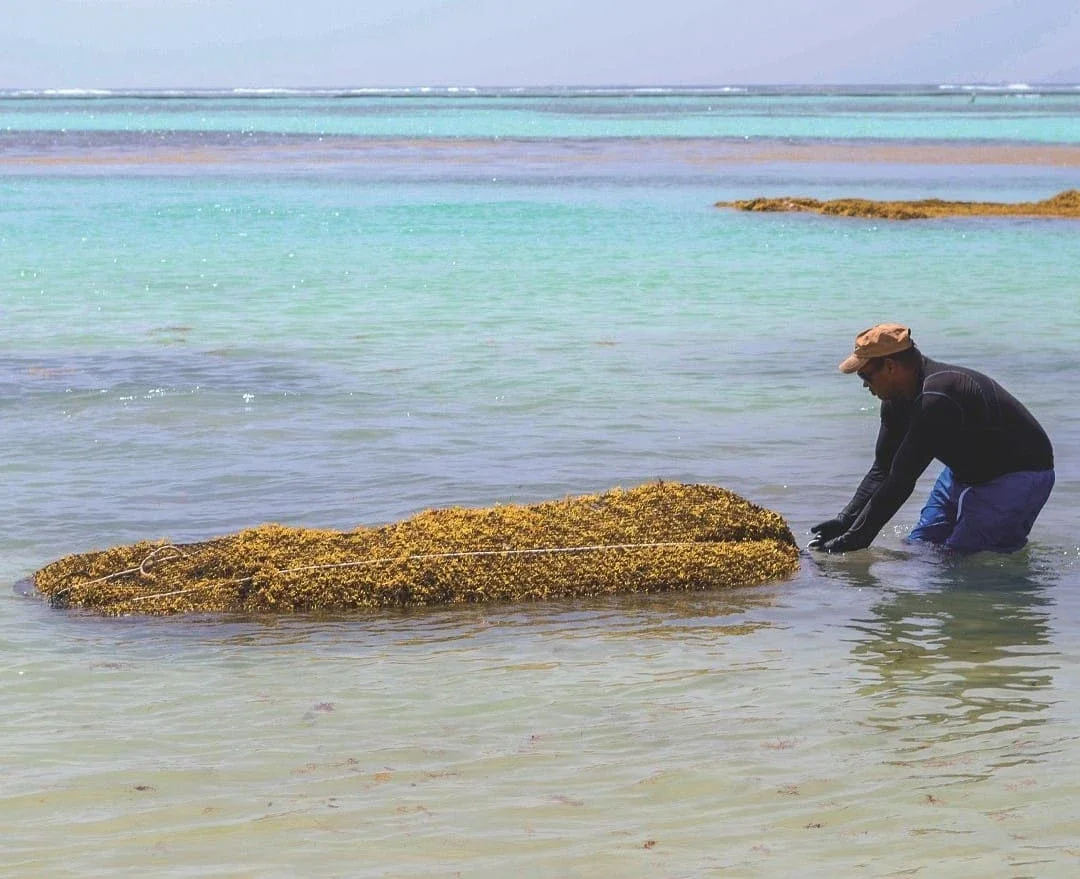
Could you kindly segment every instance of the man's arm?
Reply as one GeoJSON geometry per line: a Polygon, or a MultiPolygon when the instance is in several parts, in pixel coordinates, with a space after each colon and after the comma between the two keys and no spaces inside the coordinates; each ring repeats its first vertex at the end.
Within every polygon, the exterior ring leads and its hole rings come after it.
{"type": "Polygon", "coordinates": [[[864,548],[870,544],[884,526],[910,497],[917,481],[933,459],[938,437],[957,428],[961,414],[953,400],[936,395],[929,398],[921,398],[922,407],[915,414],[886,475],[874,488],[851,525],[846,532],[823,546],[826,551],[842,552],[864,548]]]}
{"type": "MultiPolygon", "coordinates": [[[[896,453],[904,438],[907,428],[906,419],[899,417],[892,407],[884,403],[881,408],[881,417],[879,431],[875,445],[874,460],[869,470],[861,481],[850,501],[834,519],[815,527],[812,531],[818,534],[828,531],[833,531],[823,538],[828,540],[850,529],[878,488],[887,477],[896,453]]],[[[809,543],[813,547],[815,542],[809,543]]]]}

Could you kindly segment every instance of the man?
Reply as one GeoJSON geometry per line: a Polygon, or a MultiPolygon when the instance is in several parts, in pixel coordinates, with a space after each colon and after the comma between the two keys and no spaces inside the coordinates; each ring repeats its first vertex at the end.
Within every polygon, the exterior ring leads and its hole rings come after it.
{"type": "Polygon", "coordinates": [[[1025,407],[994,380],[973,370],[937,362],[919,353],[907,327],[897,324],[880,324],[857,336],[853,354],[839,365],[841,373],[856,373],[873,395],[882,400],[874,462],[849,503],[836,517],[814,526],[808,547],[834,553],[866,548],[910,496],[920,475],[935,457],[945,465],[908,540],[932,543],[964,554],[984,550],[1011,553],[1026,545],[1027,536],[1054,485],[1053,450],[1045,431],[1025,407]]]}

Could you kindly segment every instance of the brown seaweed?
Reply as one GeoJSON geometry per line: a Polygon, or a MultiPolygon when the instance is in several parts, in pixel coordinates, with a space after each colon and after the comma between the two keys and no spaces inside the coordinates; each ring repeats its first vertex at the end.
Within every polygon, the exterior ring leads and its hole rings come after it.
{"type": "Polygon", "coordinates": [[[491,601],[519,601],[675,590],[716,589],[759,584],[788,576],[798,568],[798,549],[784,518],[718,486],[657,482],[632,488],[529,505],[433,509],[394,524],[345,532],[266,524],[202,543],[182,545],[148,541],[64,557],[34,573],[35,588],[55,606],[90,608],[109,615],[136,614],[338,611],[491,601]]]}
{"type": "Polygon", "coordinates": [[[1068,218],[1080,219],[1080,190],[1067,190],[1043,201],[1011,203],[952,201],[929,199],[910,201],[880,201],[850,198],[823,201],[818,199],[799,197],[761,198],[716,203],[715,207],[729,207],[744,211],[761,212],[808,212],[830,215],[880,219],[903,220],[966,216],[1011,216],[1068,218]]]}

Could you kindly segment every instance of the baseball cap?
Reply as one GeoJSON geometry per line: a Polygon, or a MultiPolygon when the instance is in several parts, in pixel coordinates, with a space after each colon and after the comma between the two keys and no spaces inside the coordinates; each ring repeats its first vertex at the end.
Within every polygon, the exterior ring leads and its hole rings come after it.
{"type": "Polygon", "coordinates": [[[870,328],[860,333],[856,338],[853,354],[839,364],[839,370],[846,374],[857,372],[871,359],[894,355],[913,347],[909,328],[896,323],[883,323],[870,328]]]}

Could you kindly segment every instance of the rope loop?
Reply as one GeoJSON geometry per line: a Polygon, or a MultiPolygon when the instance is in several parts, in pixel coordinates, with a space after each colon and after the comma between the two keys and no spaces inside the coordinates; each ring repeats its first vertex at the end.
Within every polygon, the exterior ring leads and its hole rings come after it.
{"type": "Polygon", "coordinates": [[[158,547],[148,553],[139,566],[138,572],[144,576],[150,576],[150,568],[155,564],[173,560],[180,558],[188,558],[189,554],[185,552],[177,546],[172,544],[167,544],[158,547]],[[157,558],[163,551],[168,553],[170,550],[173,554],[163,558],[157,558]]]}

